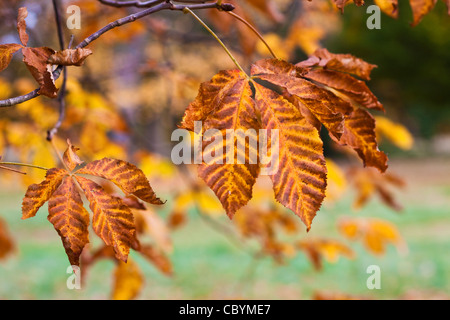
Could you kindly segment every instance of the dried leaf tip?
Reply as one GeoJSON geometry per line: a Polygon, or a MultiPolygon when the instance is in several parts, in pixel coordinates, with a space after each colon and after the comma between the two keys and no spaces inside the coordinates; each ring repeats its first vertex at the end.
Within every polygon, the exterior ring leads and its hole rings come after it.
{"type": "Polygon", "coordinates": [[[80,149],[72,145],[71,141],[68,138],[67,141],[68,147],[64,153],[63,158],[65,164],[70,171],[75,170],[76,166],[81,164],[84,163],[78,156],[76,153],[80,149]]]}

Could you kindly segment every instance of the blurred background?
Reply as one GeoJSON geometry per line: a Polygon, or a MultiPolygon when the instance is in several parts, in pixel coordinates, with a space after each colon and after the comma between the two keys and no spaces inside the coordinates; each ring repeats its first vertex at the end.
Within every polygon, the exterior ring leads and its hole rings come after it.
{"type": "MultiPolygon", "coordinates": [[[[68,261],[59,237],[47,219],[46,204],[33,219],[21,220],[21,201],[28,185],[43,180],[43,172],[26,168],[27,176],[1,170],[0,216],[0,299],[98,299],[121,298],[158,299],[450,299],[450,87],[450,21],[444,1],[439,1],[417,26],[411,27],[413,13],[408,1],[399,1],[397,20],[381,12],[381,28],[371,30],[366,27],[368,0],[364,6],[346,5],[343,15],[329,0],[296,1],[286,0],[261,1],[232,1],[237,7],[236,12],[256,27],[279,57],[294,63],[304,60],[318,48],[326,48],[333,53],[349,53],[377,66],[367,84],[386,108],[386,114],[374,112],[378,124],[377,135],[380,147],[389,157],[389,171],[385,176],[364,167],[354,155],[338,147],[323,133],[329,173],[327,197],[308,234],[299,219],[274,201],[269,181],[262,177],[249,204],[230,221],[215,196],[196,175],[196,167],[172,165],[169,155],[175,143],[169,138],[180,122],[185,109],[196,96],[200,83],[207,81],[220,70],[236,67],[213,37],[191,16],[175,11],[157,13],[107,33],[89,46],[94,52],[81,67],[68,68],[67,115],[55,140],[59,150],[64,151],[67,137],[80,149],[80,157],[86,162],[107,157],[128,160],[142,169],[159,197],[168,201],[163,207],[152,207],[135,214],[143,218],[143,240],[155,248],[152,255],[144,257],[132,251],[131,258],[136,269],[121,273],[121,266],[107,257],[92,261],[102,244],[92,230],[82,266],[82,290],[69,290],[66,285],[68,261]],[[381,289],[369,290],[366,284],[369,265],[378,265],[381,271],[381,289]],[[121,292],[119,283],[139,282],[134,293],[121,292]]],[[[49,168],[58,166],[57,158],[45,137],[58,119],[58,102],[46,98],[38,98],[20,105],[0,109],[0,152],[3,160],[30,163],[49,168]]],[[[50,1],[27,0],[0,5],[0,43],[19,43],[16,27],[17,9],[22,6],[28,7],[29,46],[59,48],[53,9],[50,1]]],[[[247,71],[256,60],[270,57],[268,50],[244,24],[223,12],[207,10],[198,13],[232,51],[247,71]]],[[[108,23],[141,9],[108,7],[94,0],[61,2],[63,22],[71,15],[64,12],[70,4],[81,7],[81,30],[64,30],[66,46],[73,33],[75,45],[108,23]]],[[[0,100],[33,91],[37,86],[24,64],[20,52],[15,54],[10,66],[0,73],[0,100]]]]}

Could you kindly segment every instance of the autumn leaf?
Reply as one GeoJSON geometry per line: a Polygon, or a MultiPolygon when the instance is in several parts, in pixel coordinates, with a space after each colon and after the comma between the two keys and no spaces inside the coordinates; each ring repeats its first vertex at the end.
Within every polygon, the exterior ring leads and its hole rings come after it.
{"type": "Polygon", "coordinates": [[[46,176],[44,181],[39,184],[34,184],[29,186],[23,200],[22,207],[22,219],[27,219],[35,216],[40,207],[47,201],[49,200],[52,195],[56,190],[62,182],[63,178],[68,174],[66,170],[54,168],[47,171],[46,176]]]}
{"type": "Polygon", "coordinates": [[[354,186],[357,193],[356,198],[353,205],[355,209],[360,209],[365,205],[374,194],[378,194],[381,200],[388,206],[394,210],[401,211],[403,207],[396,201],[392,192],[388,187],[391,186],[398,188],[403,188],[406,186],[404,180],[392,173],[388,173],[382,174],[369,168],[362,169],[360,168],[352,168],[348,174],[349,178],[354,186]]]}
{"type": "Polygon", "coordinates": [[[144,281],[144,277],[137,264],[137,263],[132,260],[128,260],[128,262],[126,263],[119,261],[114,272],[114,282],[112,296],[112,300],[132,300],[136,298],[139,294],[142,289],[144,281]]]}
{"type": "Polygon", "coordinates": [[[319,50],[303,64],[293,65],[285,61],[274,59],[261,60],[252,65],[250,80],[243,72],[237,70],[221,71],[209,81],[201,84],[197,98],[187,107],[180,127],[204,136],[202,152],[204,162],[199,169],[199,175],[216,194],[230,218],[252,198],[252,189],[261,168],[276,168],[270,174],[276,199],[300,217],[309,230],[313,219],[320,208],[325,196],[327,170],[323,152],[323,144],[319,134],[320,126],[324,125],[333,139],[340,144],[353,148],[363,160],[365,165],[377,167],[381,171],[386,171],[387,156],[378,149],[375,133],[375,120],[363,107],[382,110],[382,106],[364,83],[342,72],[350,72],[367,79],[373,66],[353,56],[332,54],[325,50],[319,50]],[[274,146],[272,161],[265,165],[250,161],[251,155],[259,155],[244,138],[235,135],[231,145],[221,144],[229,131],[254,132],[250,139],[259,137],[256,133],[261,129],[268,131],[268,138],[274,132],[279,133],[279,141],[268,139],[268,146],[274,146]],[[248,155],[241,152],[241,162],[235,162],[240,153],[235,151],[240,144],[250,150],[248,155]],[[206,163],[204,154],[211,155],[213,150],[220,162],[206,163]],[[202,122],[202,132],[195,132],[195,122],[202,122]],[[275,86],[270,89],[262,85],[265,81],[275,86]],[[226,151],[234,146],[234,155],[226,151]]]}
{"type": "Polygon", "coordinates": [[[63,155],[63,159],[64,163],[70,171],[74,170],[75,169],[77,165],[81,165],[83,163],[76,153],[79,149],[80,148],[77,148],[71,144],[70,140],[67,140],[68,147],[66,151],[65,151],[63,155]]]}
{"type": "Polygon", "coordinates": [[[421,21],[423,17],[431,11],[434,7],[437,1],[438,0],[409,0],[413,14],[413,21],[410,25],[415,26],[421,21]]]}
{"type": "Polygon", "coordinates": [[[330,53],[327,49],[323,48],[316,51],[310,57],[310,58],[297,64],[298,67],[304,68],[316,66],[323,67],[323,68],[355,75],[364,80],[370,80],[370,75],[373,69],[376,68],[376,65],[365,62],[365,61],[350,54],[338,54],[330,53]]]}
{"type": "MultiPolygon", "coordinates": [[[[161,204],[160,200],[156,201],[156,197],[144,175],[137,167],[124,161],[106,158],[98,162],[91,162],[86,167],[93,163],[92,170],[79,171],[74,173],[63,169],[54,168],[47,171],[45,180],[39,184],[30,185],[24,197],[22,207],[23,220],[35,216],[40,207],[48,200],[49,204],[49,214],[48,219],[54,226],[61,238],[67,254],[72,265],[78,265],[81,252],[85,245],[89,242],[88,237],[89,215],[83,206],[80,194],[77,188],[78,184],[89,202],[92,213],[92,226],[95,232],[104,242],[108,246],[113,247],[116,258],[126,262],[131,248],[139,250],[140,246],[136,236],[136,229],[133,215],[129,207],[118,197],[110,195],[99,185],[93,181],[78,175],[79,172],[85,174],[102,172],[105,178],[121,186],[130,193],[135,193],[143,199],[152,200],[152,203],[161,204]],[[124,167],[129,181],[124,183],[124,167]],[[108,169],[114,171],[105,171],[101,169],[108,169]]],[[[81,161],[76,154],[77,149],[68,140],[68,148],[64,154],[64,161],[69,170],[73,170],[81,161]]]]}
{"type": "Polygon", "coordinates": [[[299,100],[299,103],[305,107],[329,130],[330,134],[339,139],[343,132],[344,114],[349,113],[352,107],[345,101],[341,99],[329,91],[323,89],[302,77],[309,71],[307,69],[301,68],[293,65],[286,62],[273,59],[259,61],[252,66],[252,75],[286,89],[289,94],[299,100]]]}
{"type": "Polygon", "coordinates": [[[159,249],[155,248],[154,246],[148,245],[142,245],[139,251],[145,258],[151,262],[152,262],[155,267],[164,274],[170,277],[173,273],[173,267],[171,262],[167,256],[159,249]]]}
{"type": "Polygon", "coordinates": [[[393,121],[385,117],[381,116],[375,116],[376,124],[377,124],[375,129],[377,137],[381,138],[385,138],[398,147],[404,150],[409,150],[413,147],[414,139],[412,135],[406,127],[399,123],[393,121]]]}
{"type": "Polygon", "coordinates": [[[341,233],[350,240],[356,241],[357,240],[361,240],[366,248],[372,253],[376,255],[381,255],[385,253],[387,245],[391,243],[395,245],[399,251],[403,253],[407,252],[407,247],[403,239],[395,226],[390,222],[374,218],[362,218],[358,219],[346,218],[342,218],[338,223],[338,228],[341,233]]]}
{"type": "Polygon", "coordinates": [[[341,255],[349,259],[353,259],[355,255],[354,251],[346,245],[336,240],[326,239],[307,239],[296,242],[296,245],[299,249],[305,252],[305,253],[311,261],[313,265],[316,270],[321,270],[323,266],[322,260],[324,259],[331,263],[336,263],[341,255]]]}
{"type": "Polygon", "coordinates": [[[375,4],[386,14],[393,18],[398,18],[398,0],[374,0],[375,4]]]}
{"type": "Polygon", "coordinates": [[[63,245],[69,258],[71,265],[79,265],[79,258],[84,247],[89,241],[88,237],[89,213],[84,209],[82,200],[75,183],[71,177],[67,177],[53,194],[49,201],[48,206],[49,215],[48,219],[54,226],[63,241],[63,245]]]}
{"type": "Polygon", "coordinates": [[[7,227],[6,222],[2,219],[0,219],[0,260],[4,259],[10,254],[14,251],[15,246],[9,231],[7,227]]]}
{"type": "Polygon", "coordinates": [[[276,199],[300,217],[309,230],[313,219],[320,207],[325,195],[326,181],[326,166],[323,154],[323,146],[317,130],[305,120],[296,108],[281,96],[260,85],[255,84],[255,97],[257,105],[261,113],[263,127],[269,130],[279,130],[279,142],[278,169],[276,173],[270,176],[272,180],[276,199]]]}
{"type": "Polygon", "coordinates": [[[365,166],[371,166],[376,168],[381,172],[385,172],[387,168],[387,161],[388,159],[385,153],[379,150],[375,132],[376,124],[375,120],[371,114],[364,109],[355,108],[351,114],[345,117],[344,129],[344,133],[338,143],[343,145],[347,145],[354,149],[363,161],[365,166]]]}
{"type": "Polygon", "coordinates": [[[50,56],[56,52],[53,49],[45,47],[36,48],[32,48],[24,47],[22,51],[24,58],[23,60],[32,75],[39,84],[40,86],[39,94],[52,98],[56,98],[58,90],[55,85],[55,81],[52,74],[51,65],[47,64],[47,61],[50,56]]]}
{"type": "Polygon", "coordinates": [[[27,8],[26,7],[22,7],[18,9],[17,28],[19,35],[20,41],[26,48],[29,38],[28,34],[26,32],[26,23],[25,19],[27,18],[28,14],[27,8]]]}
{"type": "Polygon", "coordinates": [[[11,61],[14,53],[23,48],[21,45],[17,44],[3,44],[1,45],[0,46],[0,72],[7,68],[11,61]]]}
{"type": "Polygon", "coordinates": [[[146,202],[159,205],[163,203],[155,194],[143,172],[134,165],[122,160],[104,158],[101,160],[97,160],[89,163],[84,167],[76,172],[79,174],[87,174],[97,176],[109,180],[118,186],[125,194],[132,194],[146,202]]]}
{"type": "Polygon", "coordinates": [[[85,48],[79,48],[75,49],[66,49],[55,53],[50,56],[47,61],[48,63],[56,65],[73,66],[82,66],[85,60],[88,56],[92,54],[92,50],[85,48]]]}

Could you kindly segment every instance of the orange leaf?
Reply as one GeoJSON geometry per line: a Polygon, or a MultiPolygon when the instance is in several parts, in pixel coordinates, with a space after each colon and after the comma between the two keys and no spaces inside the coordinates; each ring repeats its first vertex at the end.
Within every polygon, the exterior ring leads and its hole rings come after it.
{"type": "Polygon", "coordinates": [[[378,149],[375,132],[375,119],[365,110],[356,108],[351,114],[345,117],[344,129],[344,133],[339,141],[340,144],[349,146],[355,150],[363,161],[365,166],[371,166],[376,168],[381,172],[385,172],[387,168],[387,158],[386,154],[378,149]]]}
{"type": "Polygon", "coordinates": [[[182,120],[181,127],[194,132],[194,121],[204,121],[207,117],[218,105],[231,87],[235,86],[237,81],[239,81],[246,77],[239,71],[233,70],[231,71],[222,71],[215,75],[209,82],[205,82],[201,84],[197,97],[188,107],[182,120]]]}
{"type": "Polygon", "coordinates": [[[40,207],[47,201],[59,186],[61,183],[63,178],[67,175],[67,171],[60,169],[54,168],[47,171],[46,176],[44,181],[39,184],[33,184],[28,187],[27,191],[23,200],[22,207],[22,219],[27,219],[35,216],[40,207]]]}
{"type": "Polygon", "coordinates": [[[97,235],[104,241],[106,245],[113,247],[116,257],[121,260],[126,262],[131,247],[136,247],[137,242],[133,216],[129,208],[124,204],[120,198],[111,196],[105,192],[101,186],[94,182],[85,178],[77,176],[76,179],[80,185],[90,203],[90,207],[93,213],[92,226],[97,235]]]}
{"type": "Polygon", "coordinates": [[[81,149],[75,147],[71,144],[70,140],[67,140],[68,146],[66,150],[63,155],[63,160],[68,169],[71,171],[78,165],[79,165],[83,163],[76,153],[76,152],[81,149]]]}
{"type": "Polygon", "coordinates": [[[72,178],[68,177],[62,183],[58,189],[53,194],[49,200],[48,207],[49,214],[48,219],[54,226],[61,238],[67,255],[71,264],[79,266],[79,258],[84,247],[89,241],[88,237],[89,213],[84,209],[82,199],[72,178]]]}
{"type": "Polygon", "coordinates": [[[438,0],[409,0],[412,9],[413,15],[413,21],[411,25],[415,26],[421,21],[423,17],[433,9],[437,1],[438,0]]]}
{"type": "Polygon", "coordinates": [[[13,54],[22,48],[24,48],[20,45],[18,44],[3,44],[1,45],[0,46],[0,72],[7,68],[10,63],[12,59],[13,54]]]}
{"type": "Polygon", "coordinates": [[[143,286],[144,278],[137,264],[134,261],[130,260],[126,263],[119,261],[114,273],[114,284],[112,296],[112,300],[131,300],[136,298],[140,292],[143,286]]]}
{"type": "Polygon", "coordinates": [[[6,258],[9,254],[13,252],[14,248],[14,244],[10,234],[7,228],[6,222],[3,221],[3,219],[0,219],[0,260],[6,258]]]}
{"type": "Polygon", "coordinates": [[[306,69],[296,67],[286,62],[273,59],[259,61],[252,66],[252,75],[264,80],[268,81],[287,90],[290,95],[294,96],[298,99],[300,104],[304,105],[329,131],[331,135],[338,138],[342,135],[343,131],[344,114],[351,112],[351,106],[345,101],[328,91],[301,77],[307,73],[306,69]]]}
{"type": "Polygon", "coordinates": [[[281,96],[260,85],[255,84],[255,97],[257,105],[261,112],[263,127],[269,130],[279,129],[279,142],[278,169],[276,173],[270,176],[272,180],[276,199],[286,207],[290,209],[301,218],[309,230],[313,219],[318,211],[325,196],[326,180],[326,165],[323,153],[323,145],[318,132],[313,126],[309,124],[296,108],[281,96]]]}
{"type": "Polygon", "coordinates": [[[101,160],[97,160],[87,164],[85,167],[76,172],[79,174],[85,174],[94,175],[109,180],[114,183],[119,187],[127,194],[132,194],[144,201],[153,204],[164,204],[159,198],[157,198],[147,179],[142,171],[134,165],[122,160],[104,158],[101,160]]]}
{"type": "Polygon", "coordinates": [[[216,149],[221,149],[222,155],[212,163],[203,163],[199,169],[199,175],[214,192],[218,197],[230,218],[251,199],[253,186],[259,173],[258,156],[258,151],[250,148],[250,140],[257,142],[257,132],[259,125],[256,119],[254,102],[252,98],[252,90],[247,80],[237,80],[233,86],[228,86],[222,90],[224,95],[212,113],[205,119],[204,130],[214,129],[219,130],[214,138],[220,141],[204,143],[203,153],[212,145],[216,149]],[[228,130],[233,130],[234,136],[230,144],[227,138],[228,130]],[[248,132],[252,132],[248,141],[245,136],[248,132]],[[228,148],[233,148],[233,154],[228,154],[228,148]]]}

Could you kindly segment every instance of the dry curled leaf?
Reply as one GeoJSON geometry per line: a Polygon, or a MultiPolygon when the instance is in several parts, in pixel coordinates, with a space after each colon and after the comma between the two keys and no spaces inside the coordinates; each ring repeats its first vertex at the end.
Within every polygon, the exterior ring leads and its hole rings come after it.
{"type": "Polygon", "coordinates": [[[27,35],[26,31],[26,23],[25,19],[27,18],[28,14],[27,8],[26,7],[22,7],[18,9],[17,29],[19,34],[19,36],[20,40],[24,47],[25,45],[26,47],[29,39],[28,33],[27,35]]]}
{"type": "Polygon", "coordinates": [[[55,53],[50,56],[47,61],[49,64],[69,66],[81,66],[84,62],[87,57],[92,54],[92,50],[85,48],[78,48],[76,49],[66,49],[55,53]]]}
{"type": "Polygon", "coordinates": [[[34,48],[24,47],[22,51],[24,58],[23,60],[32,75],[40,86],[39,94],[52,98],[56,98],[58,90],[55,85],[55,81],[53,77],[51,65],[47,64],[48,58],[55,52],[53,49],[45,47],[34,48]]]}
{"type": "Polygon", "coordinates": [[[296,243],[297,248],[305,252],[305,253],[311,261],[313,265],[316,270],[321,270],[323,265],[322,260],[324,259],[331,263],[336,263],[341,255],[349,259],[353,259],[355,255],[354,251],[349,247],[343,243],[336,240],[326,239],[305,239],[296,243]]]}

